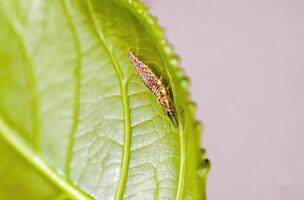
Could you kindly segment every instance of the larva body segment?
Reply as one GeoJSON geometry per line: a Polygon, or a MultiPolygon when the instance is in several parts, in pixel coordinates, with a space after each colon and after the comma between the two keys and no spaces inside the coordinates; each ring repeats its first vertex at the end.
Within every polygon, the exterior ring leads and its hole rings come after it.
{"type": "Polygon", "coordinates": [[[137,73],[141,79],[145,84],[153,93],[156,97],[159,103],[161,104],[164,111],[168,115],[172,122],[175,127],[177,127],[178,123],[174,113],[173,106],[173,102],[164,82],[159,78],[157,76],[149,67],[140,60],[130,51],[129,50],[128,55],[128,56],[130,60],[134,66],[137,73]]]}

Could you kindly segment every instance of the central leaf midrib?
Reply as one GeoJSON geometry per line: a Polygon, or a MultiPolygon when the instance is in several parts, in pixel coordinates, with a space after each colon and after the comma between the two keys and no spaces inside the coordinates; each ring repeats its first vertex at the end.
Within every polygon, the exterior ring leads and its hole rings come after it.
{"type": "Polygon", "coordinates": [[[95,16],[93,7],[91,1],[89,0],[88,3],[89,13],[92,19],[93,24],[101,42],[110,58],[111,61],[114,67],[115,72],[118,79],[121,92],[122,96],[123,111],[124,119],[124,135],[123,152],[121,168],[120,179],[115,196],[115,200],[119,200],[123,199],[124,192],[127,179],[129,166],[130,156],[131,135],[130,112],[129,104],[128,89],[128,81],[124,76],[122,71],[115,57],[108,46],[105,38],[102,32],[98,29],[96,16],[95,16]]]}

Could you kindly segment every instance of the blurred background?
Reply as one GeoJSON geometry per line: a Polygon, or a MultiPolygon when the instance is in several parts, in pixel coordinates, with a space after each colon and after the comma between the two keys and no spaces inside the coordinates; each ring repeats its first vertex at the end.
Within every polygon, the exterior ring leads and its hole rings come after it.
{"type": "Polygon", "coordinates": [[[192,81],[191,88],[192,96],[197,105],[197,117],[204,122],[204,130],[201,143],[207,149],[207,157],[211,159],[212,166],[208,179],[207,190],[208,200],[304,200],[304,0],[159,0],[145,0],[154,15],[158,17],[160,23],[166,30],[166,35],[182,59],[181,64],[192,81]]]}

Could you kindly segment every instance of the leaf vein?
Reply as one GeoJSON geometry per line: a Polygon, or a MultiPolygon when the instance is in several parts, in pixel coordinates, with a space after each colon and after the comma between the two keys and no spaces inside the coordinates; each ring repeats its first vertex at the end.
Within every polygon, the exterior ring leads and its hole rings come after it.
{"type": "Polygon", "coordinates": [[[124,141],[123,148],[122,163],[121,168],[120,179],[117,190],[115,196],[115,200],[119,200],[123,199],[125,187],[127,180],[128,173],[129,167],[130,156],[131,136],[131,131],[130,110],[129,106],[128,87],[128,80],[126,80],[121,69],[115,56],[108,46],[105,38],[103,34],[99,29],[96,17],[94,13],[94,9],[91,1],[90,0],[86,2],[88,2],[89,14],[101,42],[110,58],[119,82],[120,88],[122,95],[123,112],[124,118],[124,141]]]}
{"type": "MultiPolygon", "coordinates": [[[[32,123],[33,129],[33,134],[32,141],[34,146],[38,149],[40,149],[40,113],[39,100],[38,93],[37,80],[35,79],[35,75],[33,63],[31,61],[30,56],[26,48],[26,42],[25,42],[23,37],[22,36],[23,31],[21,25],[16,18],[16,17],[9,12],[7,12],[8,8],[7,9],[3,9],[4,11],[4,15],[16,36],[18,40],[22,54],[23,58],[27,64],[25,68],[26,68],[26,72],[29,77],[29,81],[30,89],[32,93],[31,100],[31,106],[33,119],[32,123]]],[[[5,2],[2,2],[4,7],[6,7],[6,6],[5,2]]]]}
{"type": "Polygon", "coordinates": [[[79,40],[74,26],[65,1],[61,1],[62,3],[63,10],[68,20],[69,28],[70,28],[74,38],[77,56],[75,72],[76,79],[75,88],[75,95],[73,109],[73,118],[72,127],[69,136],[69,142],[67,146],[66,160],[65,167],[65,172],[68,177],[70,173],[70,165],[72,158],[73,149],[74,143],[74,138],[76,133],[76,129],[78,124],[79,106],[80,100],[80,90],[81,70],[81,52],[80,45],[78,41],[79,40]]]}

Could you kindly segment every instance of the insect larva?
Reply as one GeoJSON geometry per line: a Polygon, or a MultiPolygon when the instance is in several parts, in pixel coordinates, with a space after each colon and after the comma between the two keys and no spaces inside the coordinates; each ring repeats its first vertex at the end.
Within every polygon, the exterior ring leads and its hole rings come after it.
{"type": "Polygon", "coordinates": [[[158,101],[162,106],[164,111],[168,116],[172,122],[172,123],[176,128],[178,125],[178,123],[174,113],[173,104],[172,100],[168,91],[167,88],[166,84],[163,82],[161,78],[157,77],[157,75],[145,64],[140,60],[130,51],[129,50],[128,55],[128,56],[130,60],[135,67],[135,69],[137,73],[141,79],[145,84],[153,93],[156,97],[158,101]]]}

